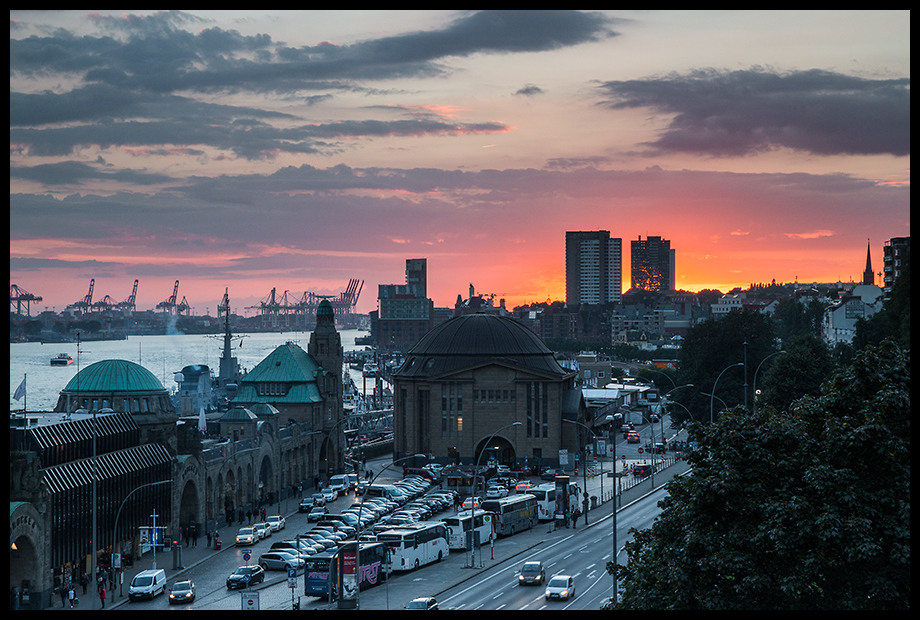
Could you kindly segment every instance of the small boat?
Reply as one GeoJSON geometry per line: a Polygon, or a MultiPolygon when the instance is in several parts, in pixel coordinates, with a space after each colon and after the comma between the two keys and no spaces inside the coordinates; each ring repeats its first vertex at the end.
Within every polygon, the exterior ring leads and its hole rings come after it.
{"type": "Polygon", "coordinates": [[[50,363],[51,366],[65,366],[69,365],[73,362],[73,358],[69,354],[65,353],[60,353],[57,357],[51,358],[50,363]]]}
{"type": "Polygon", "coordinates": [[[363,377],[373,377],[377,376],[378,368],[377,364],[371,363],[369,362],[364,365],[363,370],[363,377]]]}

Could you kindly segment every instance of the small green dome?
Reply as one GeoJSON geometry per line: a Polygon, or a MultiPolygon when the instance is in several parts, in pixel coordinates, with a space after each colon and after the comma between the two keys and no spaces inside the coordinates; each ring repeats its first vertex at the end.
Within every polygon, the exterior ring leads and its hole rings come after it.
{"type": "Polygon", "coordinates": [[[104,360],[93,364],[83,369],[68,383],[62,392],[79,393],[138,393],[165,392],[166,390],[160,381],[147,369],[133,362],[122,360],[104,360]]]}

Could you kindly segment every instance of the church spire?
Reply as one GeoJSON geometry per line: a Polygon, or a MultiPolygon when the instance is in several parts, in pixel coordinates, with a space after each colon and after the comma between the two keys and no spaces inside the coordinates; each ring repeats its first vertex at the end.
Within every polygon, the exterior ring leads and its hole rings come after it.
{"type": "Polygon", "coordinates": [[[869,241],[867,239],[867,250],[866,267],[863,276],[863,285],[874,285],[874,274],[872,269],[871,260],[871,253],[869,245],[869,241]]]}

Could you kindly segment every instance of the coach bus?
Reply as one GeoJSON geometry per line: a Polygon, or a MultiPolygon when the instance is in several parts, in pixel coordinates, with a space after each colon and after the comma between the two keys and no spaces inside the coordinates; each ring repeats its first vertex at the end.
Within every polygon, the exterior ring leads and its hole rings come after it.
{"type": "Polygon", "coordinates": [[[495,513],[493,529],[498,536],[510,536],[517,532],[534,527],[538,520],[536,496],[528,493],[509,496],[504,498],[484,500],[481,507],[485,511],[495,513]]]}
{"type": "Polygon", "coordinates": [[[448,526],[448,545],[450,550],[469,550],[471,544],[480,545],[489,540],[492,534],[492,523],[493,517],[492,513],[481,510],[458,512],[456,516],[447,517],[441,520],[448,526]]]}
{"type": "Polygon", "coordinates": [[[555,505],[556,491],[554,482],[540,485],[529,490],[528,493],[533,495],[536,498],[539,521],[545,521],[552,520],[555,512],[555,505]]]}
{"type": "Polygon", "coordinates": [[[397,571],[413,570],[430,563],[439,561],[449,555],[448,536],[447,526],[442,522],[419,522],[411,524],[402,525],[390,530],[386,530],[378,534],[377,540],[387,546],[390,555],[392,570],[397,571]]]}
{"type": "MultiPolygon", "coordinates": [[[[354,581],[353,570],[339,571],[340,564],[346,563],[354,567],[356,543],[352,542],[344,545],[337,550],[319,553],[305,558],[305,579],[304,594],[308,596],[328,598],[330,581],[333,585],[333,595],[339,597],[354,589],[354,581]],[[353,574],[340,576],[340,572],[353,574]]],[[[378,585],[387,579],[389,565],[386,545],[379,543],[361,543],[360,554],[359,583],[362,590],[378,585]]]]}

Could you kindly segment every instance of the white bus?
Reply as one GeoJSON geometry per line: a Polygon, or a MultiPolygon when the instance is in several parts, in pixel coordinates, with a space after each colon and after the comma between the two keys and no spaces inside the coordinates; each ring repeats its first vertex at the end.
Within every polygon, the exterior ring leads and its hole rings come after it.
{"type": "Polygon", "coordinates": [[[492,534],[493,514],[482,510],[468,511],[457,512],[457,515],[442,519],[448,528],[448,545],[451,550],[468,550],[470,544],[483,544],[487,542],[492,534]],[[478,534],[478,543],[475,542],[478,534]]]}
{"type": "Polygon", "coordinates": [[[494,531],[498,536],[508,536],[520,531],[530,529],[536,525],[538,520],[536,498],[530,494],[520,494],[498,499],[483,500],[482,506],[483,510],[494,513],[493,525],[494,531]]]}
{"type": "Polygon", "coordinates": [[[447,525],[442,522],[420,522],[400,526],[396,528],[379,533],[377,537],[378,542],[384,543],[388,548],[390,553],[392,570],[397,571],[414,570],[429,563],[438,562],[449,555],[448,536],[447,525]]]}
{"type": "Polygon", "coordinates": [[[554,483],[547,483],[528,490],[528,493],[535,497],[537,502],[538,518],[541,521],[545,521],[552,520],[555,512],[555,503],[556,491],[554,483]]]}

